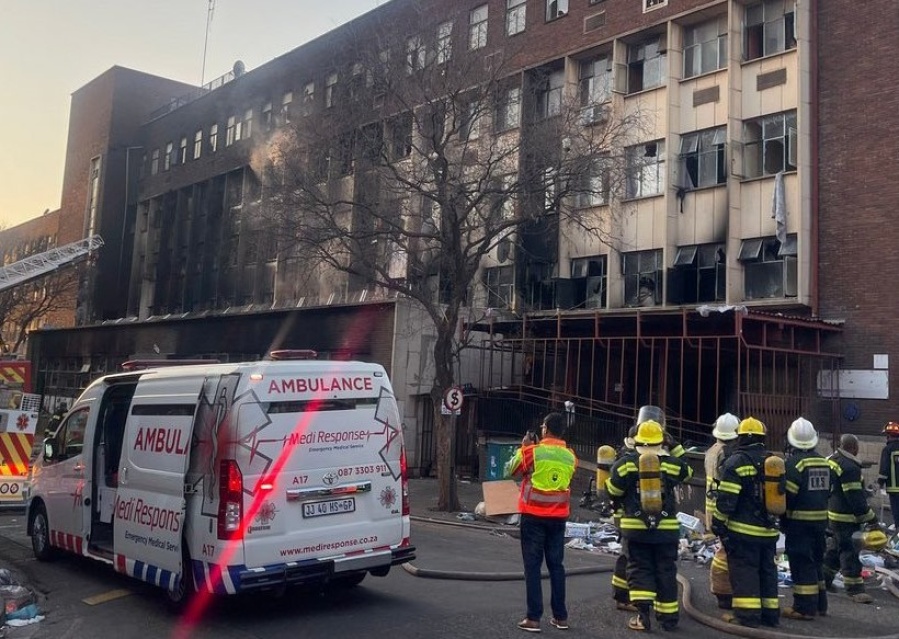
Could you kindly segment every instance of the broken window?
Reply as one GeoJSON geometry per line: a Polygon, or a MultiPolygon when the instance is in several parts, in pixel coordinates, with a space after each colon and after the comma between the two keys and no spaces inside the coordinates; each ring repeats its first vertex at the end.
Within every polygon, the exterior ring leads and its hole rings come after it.
{"type": "Polygon", "coordinates": [[[586,208],[604,205],[609,203],[611,165],[609,157],[597,157],[592,159],[584,172],[579,176],[578,185],[575,192],[575,208],[586,208]]]}
{"type": "Polygon", "coordinates": [[[797,134],[796,111],[784,112],[744,122],[744,177],[751,178],[775,174],[781,171],[795,171],[797,162],[797,134]]]}
{"type": "Polygon", "coordinates": [[[426,49],[420,37],[416,36],[412,36],[407,39],[406,44],[406,72],[411,75],[413,73],[424,69],[426,62],[426,49]]]}
{"type": "Polygon", "coordinates": [[[541,120],[560,115],[562,110],[563,90],[565,83],[563,68],[545,74],[540,80],[537,86],[536,97],[537,119],[541,120]]]}
{"type": "Polygon", "coordinates": [[[521,97],[521,88],[517,87],[511,87],[502,92],[495,117],[495,128],[497,132],[506,131],[518,127],[520,123],[521,97]]]}
{"type": "Polygon", "coordinates": [[[665,186],[664,140],[660,140],[625,148],[625,198],[635,198],[662,194],[665,186]]]}
{"type": "Polygon", "coordinates": [[[738,259],[744,264],[744,299],[749,300],[774,298],[795,297],[797,293],[797,261],[798,247],[796,234],[786,235],[785,242],[781,244],[775,237],[756,238],[743,241],[738,259]]]}
{"type": "Polygon", "coordinates": [[[727,67],[728,47],[727,16],[721,16],[709,21],[693,26],[684,28],[684,78],[689,78],[727,67]]]}
{"type": "MultiPolygon", "coordinates": [[[[596,256],[572,259],[571,264],[571,304],[559,304],[565,308],[607,308],[607,255],[596,256]]],[[[557,286],[557,296],[561,297],[566,285],[559,282],[557,286]]]]}
{"type": "Polygon", "coordinates": [[[641,307],[653,306],[661,302],[662,274],[662,252],[659,248],[651,250],[622,253],[622,276],[624,283],[624,306],[641,307]]]}
{"type": "Polygon", "coordinates": [[[672,268],[669,272],[667,294],[669,302],[676,304],[690,304],[725,300],[726,290],[726,255],[723,243],[683,246],[678,248],[672,268]]]}
{"type": "Polygon", "coordinates": [[[744,43],[744,55],[746,60],[751,60],[796,48],[795,19],[795,0],[766,0],[746,7],[745,12],[744,43]]]}
{"type": "Polygon", "coordinates": [[[546,0],[546,22],[550,21],[567,14],[569,4],[568,0],[546,0]]]}
{"type": "Polygon", "coordinates": [[[725,152],[726,126],[716,128],[682,135],[680,152],[681,188],[692,189],[711,186],[726,183],[727,171],[725,152]]]}
{"type": "Polygon", "coordinates": [[[605,103],[611,100],[612,73],[611,56],[602,55],[590,59],[581,61],[579,67],[579,98],[581,106],[586,106],[605,103]]]}
{"type": "Polygon", "coordinates": [[[642,42],[628,46],[628,72],[627,93],[633,93],[662,85],[666,75],[666,49],[663,36],[656,35],[642,42]]]}
{"type": "Polygon", "coordinates": [[[452,39],[453,21],[449,21],[439,24],[437,30],[436,53],[436,60],[438,64],[442,64],[450,60],[452,55],[452,39]]]}
{"type": "Polygon", "coordinates": [[[505,266],[485,269],[484,274],[484,283],[487,294],[486,306],[490,308],[512,308],[514,291],[514,266],[505,266]]]}
{"type": "Polygon", "coordinates": [[[409,157],[412,150],[412,128],[413,122],[411,113],[404,113],[392,119],[388,124],[390,151],[390,158],[395,161],[409,157]]]}

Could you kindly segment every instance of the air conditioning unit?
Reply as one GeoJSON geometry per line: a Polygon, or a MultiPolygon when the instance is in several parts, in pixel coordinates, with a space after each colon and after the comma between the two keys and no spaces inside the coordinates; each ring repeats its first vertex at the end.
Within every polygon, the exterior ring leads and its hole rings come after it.
{"type": "Polygon", "coordinates": [[[606,121],[608,117],[608,110],[606,105],[595,104],[593,105],[589,105],[581,109],[579,116],[579,121],[582,126],[592,126],[606,121]]]}

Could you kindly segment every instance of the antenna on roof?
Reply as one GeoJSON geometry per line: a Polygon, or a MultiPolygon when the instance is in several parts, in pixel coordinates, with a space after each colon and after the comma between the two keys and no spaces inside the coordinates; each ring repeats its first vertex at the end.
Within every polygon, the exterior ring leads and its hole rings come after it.
{"type": "Polygon", "coordinates": [[[204,45],[201,79],[201,88],[205,83],[205,74],[207,51],[210,29],[215,7],[215,0],[208,0],[208,7],[204,45]]]}

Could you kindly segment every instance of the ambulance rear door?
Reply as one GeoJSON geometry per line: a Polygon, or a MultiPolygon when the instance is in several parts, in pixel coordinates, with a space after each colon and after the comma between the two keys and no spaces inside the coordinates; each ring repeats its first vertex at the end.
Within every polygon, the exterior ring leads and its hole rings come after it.
{"type": "Polygon", "coordinates": [[[127,419],[114,510],[114,544],[117,570],[169,589],[175,588],[175,578],[181,572],[183,531],[185,526],[185,482],[194,420],[205,378],[199,375],[195,377],[170,377],[142,379],[138,384],[127,419]]]}
{"type": "Polygon", "coordinates": [[[404,538],[401,467],[402,436],[397,406],[385,371],[378,365],[350,362],[308,362],[300,369],[270,370],[253,385],[255,402],[242,405],[239,412],[240,433],[246,444],[241,462],[245,484],[252,491],[246,500],[248,521],[244,543],[247,567],[333,558],[335,571],[362,570],[391,565],[390,548],[399,546],[404,538]]]}

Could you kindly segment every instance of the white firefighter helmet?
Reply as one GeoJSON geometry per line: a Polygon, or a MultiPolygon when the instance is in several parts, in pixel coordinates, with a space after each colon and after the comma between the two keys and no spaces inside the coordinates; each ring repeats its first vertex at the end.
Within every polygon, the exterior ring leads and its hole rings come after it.
{"type": "Polygon", "coordinates": [[[740,421],[738,417],[730,413],[724,413],[717,418],[714,424],[712,435],[717,439],[725,441],[734,440],[737,436],[737,431],[740,421]]]}
{"type": "Polygon", "coordinates": [[[803,417],[798,417],[790,426],[787,432],[787,438],[790,445],[795,448],[803,450],[809,450],[814,448],[818,442],[818,435],[812,423],[803,417]]]}

